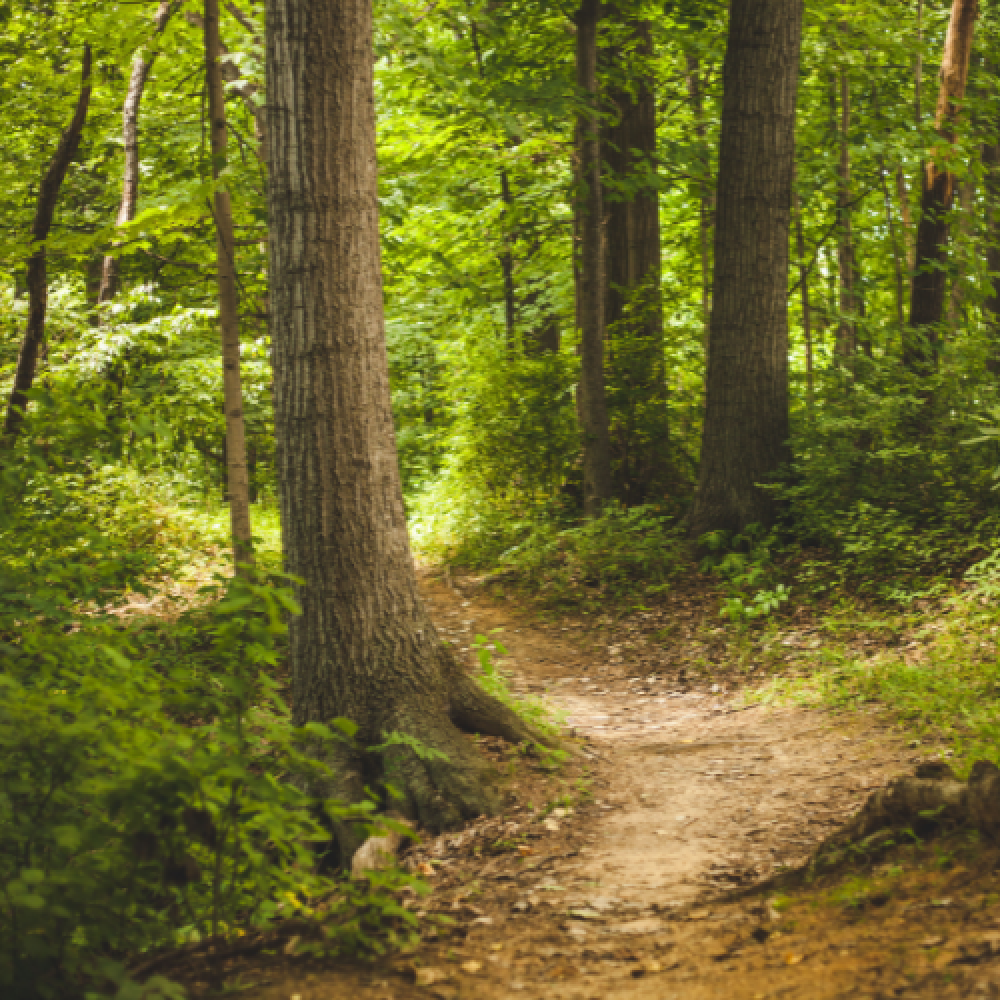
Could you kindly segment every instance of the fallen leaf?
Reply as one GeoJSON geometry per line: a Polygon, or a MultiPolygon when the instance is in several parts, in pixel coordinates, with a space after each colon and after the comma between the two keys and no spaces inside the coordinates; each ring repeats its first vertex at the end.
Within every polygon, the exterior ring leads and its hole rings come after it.
{"type": "Polygon", "coordinates": [[[534,848],[524,845],[519,845],[517,848],[517,853],[522,856],[530,855],[534,853],[534,848]]]}
{"type": "Polygon", "coordinates": [[[663,928],[663,921],[655,917],[641,918],[616,925],[611,926],[609,929],[614,933],[630,935],[639,935],[657,932],[663,928]]]}
{"type": "Polygon", "coordinates": [[[653,960],[645,960],[638,967],[631,970],[631,974],[633,978],[640,978],[646,975],[664,971],[663,967],[660,962],[653,960]]]}
{"type": "Polygon", "coordinates": [[[937,947],[944,943],[944,938],[940,936],[936,936],[927,938],[920,942],[921,947],[928,948],[937,947]]]}
{"type": "Polygon", "coordinates": [[[798,964],[804,960],[805,956],[801,954],[788,953],[784,958],[785,964],[790,966],[798,964]]]}
{"type": "Polygon", "coordinates": [[[417,874],[425,876],[434,876],[436,872],[433,866],[427,862],[420,862],[417,866],[416,870],[417,874]]]}
{"type": "Polygon", "coordinates": [[[425,967],[416,970],[415,973],[417,985],[424,986],[430,986],[438,983],[447,981],[450,977],[449,971],[431,967],[425,967]]]}
{"type": "Polygon", "coordinates": [[[461,964],[460,968],[461,968],[463,972],[470,974],[478,973],[482,968],[482,963],[474,960],[470,960],[461,964]]]}

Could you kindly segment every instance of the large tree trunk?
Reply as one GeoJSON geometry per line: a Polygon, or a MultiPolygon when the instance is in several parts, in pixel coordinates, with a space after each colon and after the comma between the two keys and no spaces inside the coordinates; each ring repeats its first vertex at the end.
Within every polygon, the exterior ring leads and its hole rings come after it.
{"type": "MultiPolygon", "coordinates": [[[[134,220],[138,200],[140,176],[139,115],[144,89],[157,54],[156,50],[148,52],[140,48],[133,57],[128,87],[122,110],[124,161],[122,193],[116,223],[119,228],[134,220]]],[[[116,293],[118,281],[118,262],[116,257],[108,255],[103,258],[98,303],[110,302],[116,293]]],[[[177,4],[168,0],[162,0],[154,17],[155,33],[159,36],[163,32],[177,4]]]]}
{"type": "Polygon", "coordinates": [[[733,0],[723,78],[723,98],[714,258],[713,304],[706,389],[706,409],[699,481],[689,524],[694,536],[718,529],[737,531],[752,523],[771,523],[774,505],[768,493],[758,487],[787,459],[788,413],[788,244],[794,161],[794,130],[802,15],[801,0],[733,0]]]}
{"type": "MultiPolygon", "coordinates": [[[[402,795],[405,812],[434,831],[492,810],[497,803],[482,760],[458,728],[490,733],[517,742],[536,738],[513,711],[488,696],[460,667],[437,633],[420,596],[408,540],[395,443],[384,326],[377,201],[371,0],[269,0],[267,13],[271,322],[278,471],[286,568],[303,582],[298,593],[303,612],[291,622],[290,649],[294,711],[298,723],[348,718],[358,726],[357,745],[331,750],[337,778],[322,793],[360,801],[366,787],[387,779],[402,795]],[[365,752],[396,732],[405,737],[375,752],[365,752]],[[438,755],[416,752],[413,738],[438,755]]],[[[357,842],[350,831],[339,829],[340,851],[349,858],[357,842]]]]}
{"type": "Polygon", "coordinates": [[[226,463],[228,503],[230,508],[234,566],[237,573],[245,566],[253,563],[253,556],[243,399],[241,380],[241,351],[234,233],[230,193],[218,184],[227,163],[228,132],[222,72],[220,62],[221,53],[218,0],[204,0],[204,36],[213,178],[216,182],[214,209],[217,237],[217,281],[219,293],[219,319],[222,345],[223,389],[226,429],[226,463]]]}
{"type": "Polygon", "coordinates": [[[23,422],[28,393],[33,387],[39,352],[45,337],[47,305],[47,261],[44,243],[50,232],[61,187],[80,142],[87,116],[92,89],[91,82],[92,53],[89,44],[84,46],[81,76],[81,88],[73,116],[41,181],[31,233],[32,241],[36,246],[27,263],[27,282],[29,298],[28,322],[18,357],[3,430],[3,444],[9,446],[18,438],[23,422]]]}
{"type": "Polygon", "coordinates": [[[612,119],[604,137],[606,234],[605,311],[611,361],[609,404],[614,458],[615,493],[629,506],[644,503],[662,491],[669,477],[669,434],[662,323],[659,199],[655,185],[656,141],[656,111],[650,62],[653,52],[650,25],[618,5],[610,10],[623,36],[613,52],[604,104],[612,119]]]}
{"type": "Polygon", "coordinates": [[[612,498],[609,420],[605,384],[605,349],[604,252],[597,68],[597,34],[600,17],[600,0],[582,0],[576,16],[576,79],[581,110],[577,122],[577,173],[574,198],[575,228],[579,241],[577,293],[577,314],[580,331],[581,372],[578,393],[578,409],[583,439],[584,513],[589,517],[597,516],[612,498]]]}
{"type": "MultiPolygon", "coordinates": [[[[909,321],[904,333],[903,361],[906,368],[914,374],[925,376],[936,372],[940,345],[939,326],[944,316],[947,282],[947,265],[948,219],[954,198],[955,175],[935,164],[937,150],[933,150],[922,172],[921,215],[917,231],[915,269],[912,285],[909,321]]],[[[977,0],[954,0],[943,55],[935,125],[944,147],[955,141],[955,124],[966,87],[971,49],[978,10],[977,0]]]]}

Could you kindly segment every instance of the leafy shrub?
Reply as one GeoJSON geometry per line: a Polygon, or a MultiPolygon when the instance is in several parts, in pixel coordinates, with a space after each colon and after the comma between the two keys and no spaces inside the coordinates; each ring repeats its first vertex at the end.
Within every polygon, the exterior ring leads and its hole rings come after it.
{"type": "MultiPolygon", "coordinates": [[[[308,789],[330,775],[312,751],[330,740],[350,738],[350,726],[294,728],[269,673],[292,601],[281,588],[236,581],[219,604],[183,621],[166,642],[141,651],[142,634],[87,621],[75,630],[31,626],[19,629],[7,615],[0,671],[0,990],[9,998],[72,998],[109,980],[107,962],[145,951],[266,924],[279,917],[312,911],[324,895],[333,947],[379,948],[379,938],[412,928],[414,917],[381,893],[344,886],[318,873],[315,848],[329,839],[308,789]]],[[[324,802],[326,815],[369,822],[372,807],[324,802]]]]}
{"type": "Polygon", "coordinates": [[[438,446],[448,454],[433,478],[411,496],[411,526],[417,550],[438,560],[470,565],[492,565],[507,548],[524,538],[536,521],[555,519],[561,523],[576,515],[577,500],[566,491],[577,470],[573,466],[580,444],[572,406],[576,361],[560,354],[536,358],[513,358],[494,353],[490,367],[470,374],[453,386],[459,397],[446,434],[438,446]]]}
{"type": "Polygon", "coordinates": [[[760,524],[750,524],[740,533],[721,531],[710,532],[699,538],[699,545],[708,551],[701,563],[701,570],[719,577],[726,587],[727,593],[720,613],[735,623],[744,623],[750,620],[769,616],[780,609],[790,596],[790,589],[785,585],[777,582],[777,569],[772,558],[772,550],[777,541],[776,536],[768,532],[760,524]]]}
{"type": "Polygon", "coordinates": [[[623,597],[638,593],[657,593],[666,589],[684,561],[687,549],[681,529],[670,519],[651,507],[622,508],[613,505],[601,516],[574,527],[562,529],[543,522],[532,524],[524,540],[501,555],[498,563],[513,568],[526,583],[555,600],[582,597],[585,588],[593,588],[610,597],[623,597]]]}

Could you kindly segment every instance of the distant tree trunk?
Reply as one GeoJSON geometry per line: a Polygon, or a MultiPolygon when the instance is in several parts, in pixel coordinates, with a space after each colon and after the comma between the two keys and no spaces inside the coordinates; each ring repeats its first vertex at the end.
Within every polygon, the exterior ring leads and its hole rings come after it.
{"type": "MultiPolygon", "coordinates": [[[[995,116],[994,121],[997,132],[992,141],[983,145],[981,155],[984,168],[984,189],[986,223],[985,232],[986,239],[985,256],[989,286],[989,292],[982,305],[984,319],[990,334],[991,351],[987,361],[987,368],[993,375],[1000,374],[1000,116],[995,116]]],[[[993,75],[997,72],[997,66],[988,64],[985,69],[993,75]]]]}
{"type": "MultiPolygon", "coordinates": [[[[484,762],[457,727],[495,734],[517,743],[538,738],[511,709],[491,698],[463,671],[440,638],[419,595],[403,507],[388,376],[379,241],[375,138],[373,20],[370,0],[268,0],[267,15],[271,323],[278,475],[286,569],[304,582],[298,593],[303,613],[290,621],[293,712],[298,723],[349,718],[359,727],[355,746],[342,743],[328,749],[336,773],[331,785],[316,789],[321,796],[360,801],[366,788],[388,781],[403,795],[402,808],[426,827],[435,831],[497,807],[484,762]],[[406,739],[415,739],[441,756],[420,755],[406,739]],[[404,737],[372,753],[394,733],[404,737]]],[[[342,859],[349,860],[361,835],[343,827],[336,832],[342,859]]]]}
{"type": "Polygon", "coordinates": [[[802,16],[801,0],[732,0],[724,74],[714,254],[713,303],[706,388],[706,408],[699,479],[689,524],[695,537],[713,529],[737,531],[752,523],[770,524],[775,508],[770,495],[759,487],[788,457],[788,244],[794,161],[794,131],[802,16]]]}
{"type": "Polygon", "coordinates": [[[947,323],[952,334],[956,333],[961,325],[966,295],[967,269],[964,265],[967,263],[966,255],[971,252],[972,222],[975,203],[975,183],[968,178],[956,184],[955,201],[959,211],[952,255],[953,259],[947,309],[947,323]]]}
{"type": "MultiPolygon", "coordinates": [[[[906,238],[905,224],[907,217],[904,213],[904,229],[901,246],[898,236],[892,198],[890,191],[885,157],[882,152],[877,152],[876,159],[880,186],[882,190],[887,229],[892,257],[895,281],[895,306],[897,323],[901,331],[904,323],[905,296],[906,238]]],[[[883,121],[878,86],[873,88],[873,102],[876,121],[881,131],[883,121]]],[[[901,177],[901,173],[897,173],[897,177],[901,177]]]]}
{"type": "MultiPolygon", "coordinates": [[[[701,169],[704,176],[698,180],[699,220],[699,244],[701,271],[701,299],[704,340],[707,345],[711,311],[711,239],[715,207],[715,186],[711,182],[711,159],[705,152],[702,157],[701,169]]],[[[686,80],[695,121],[695,134],[703,151],[707,138],[704,103],[704,89],[700,59],[694,55],[687,55],[686,60],[686,80]]]]}
{"type": "Polygon", "coordinates": [[[220,62],[219,15],[218,0],[204,0],[204,36],[213,177],[216,181],[214,211],[217,234],[217,279],[219,294],[219,319],[222,343],[223,387],[226,428],[226,463],[228,502],[230,509],[234,564],[237,574],[244,566],[253,564],[252,530],[241,373],[241,355],[238,296],[235,263],[235,245],[230,194],[218,184],[227,163],[228,132],[223,81],[220,62]]]}
{"type": "MultiPolygon", "coordinates": [[[[939,150],[932,150],[922,172],[921,215],[917,232],[914,275],[912,283],[909,322],[904,334],[903,363],[909,371],[918,375],[929,375],[936,371],[940,346],[939,325],[943,319],[947,285],[947,263],[948,219],[954,198],[955,176],[934,162],[939,150]]],[[[935,125],[944,146],[952,144],[956,138],[955,128],[960,102],[965,94],[971,49],[978,12],[977,0],[954,0],[943,53],[935,125]]]]}
{"type": "MultiPolygon", "coordinates": [[[[517,310],[514,280],[514,260],[512,250],[513,237],[510,218],[513,201],[508,171],[502,166],[499,172],[502,232],[501,236],[502,248],[499,257],[503,281],[504,299],[505,334],[508,351],[513,351],[516,344],[516,314],[517,310]]],[[[470,37],[476,61],[478,75],[481,80],[485,80],[485,73],[477,23],[474,19],[470,23],[470,37]]]]}
{"type": "Polygon", "coordinates": [[[846,70],[842,70],[833,81],[832,102],[835,111],[839,144],[837,213],[838,223],[838,265],[840,296],[839,301],[840,318],[837,330],[835,350],[841,361],[849,365],[860,344],[859,322],[863,314],[863,305],[859,290],[860,277],[854,241],[852,213],[853,208],[850,148],[851,108],[849,79],[846,70]]]}
{"type": "MultiPolygon", "coordinates": [[[[230,93],[235,93],[242,101],[253,122],[255,140],[257,144],[256,154],[262,163],[266,163],[268,156],[266,130],[266,112],[263,104],[257,102],[258,86],[244,76],[238,65],[229,58],[230,50],[220,38],[219,48],[221,77],[230,93]]],[[[226,8],[241,25],[249,31],[253,31],[253,26],[245,14],[235,4],[225,3],[226,8]]],[[[194,11],[187,11],[184,16],[187,21],[200,30],[204,31],[204,22],[202,17],[194,11]]]]}
{"type": "Polygon", "coordinates": [[[29,297],[28,319],[16,366],[3,429],[3,445],[8,447],[16,441],[22,427],[27,399],[26,393],[33,388],[39,352],[45,337],[47,305],[47,258],[44,243],[50,232],[61,188],[70,164],[77,152],[86,121],[92,89],[91,80],[92,56],[90,45],[85,45],[83,50],[80,91],[72,119],[63,134],[40,184],[31,232],[32,244],[36,245],[27,263],[27,286],[29,297]]]}
{"type": "Polygon", "coordinates": [[[609,403],[616,494],[630,507],[646,502],[662,491],[670,477],[669,436],[661,296],[659,195],[656,186],[656,111],[650,64],[653,48],[649,24],[618,6],[608,8],[625,35],[613,53],[603,105],[612,117],[602,142],[605,171],[603,198],[606,216],[605,314],[611,367],[609,403]]]}
{"type": "Polygon", "coordinates": [[[577,121],[577,172],[574,207],[580,243],[577,290],[577,312],[581,335],[581,371],[578,394],[578,405],[583,441],[584,512],[587,517],[596,517],[612,497],[609,421],[605,386],[605,327],[603,223],[597,68],[597,33],[600,16],[600,0],[582,0],[576,16],[576,81],[582,108],[577,121]]]}
{"type": "Polygon", "coordinates": [[[915,262],[915,252],[912,216],[910,205],[910,193],[902,167],[898,166],[895,172],[896,191],[900,204],[902,222],[904,250],[906,257],[908,270],[912,276],[915,262]]]}
{"type": "MultiPolygon", "coordinates": [[[[151,54],[140,48],[133,56],[129,82],[122,113],[122,131],[124,151],[123,185],[116,226],[121,227],[134,220],[138,200],[140,177],[139,116],[144,89],[157,54],[156,49],[151,54]]],[[[110,254],[103,257],[98,303],[104,303],[112,300],[117,291],[118,277],[118,259],[110,254]]],[[[159,4],[154,18],[155,32],[158,36],[163,32],[177,4],[168,0],[164,0],[159,4]]]]}
{"type": "Polygon", "coordinates": [[[807,396],[807,408],[811,415],[814,407],[814,358],[812,328],[812,312],[809,285],[810,267],[806,255],[802,206],[799,194],[796,190],[793,195],[799,277],[799,283],[806,368],[807,396]]]}

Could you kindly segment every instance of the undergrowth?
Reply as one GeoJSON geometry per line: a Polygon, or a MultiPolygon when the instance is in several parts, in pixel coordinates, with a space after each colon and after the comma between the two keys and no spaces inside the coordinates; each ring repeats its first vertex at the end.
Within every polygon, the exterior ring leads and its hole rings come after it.
{"type": "Polygon", "coordinates": [[[925,642],[913,642],[910,650],[888,649],[866,658],[835,642],[798,664],[800,676],[774,678],[752,698],[768,703],[786,701],[827,706],[837,710],[854,710],[870,704],[884,705],[905,728],[915,749],[923,746],[926,751],[936,753],[945,745],[958,773],[965,774],[975,760],[987,759],[1000,764],[1000,659],[996,642],[1000,628],[1000,610],[979,588],[950,599],[947,606],[914,632],[925,642]]]}
{"type": "MultiPolygon", "coordinates": [[[[316,921],[316,948],[374,953],[414,939],[417,918],[397,901],[395,890],[421,885],[397,870],[354,885],[323,870],[331,817],[381,830],[373,802],[317,801],[312,793],[331,777],[315,750],[353,736],[350,724],[294,726],[275,676],[284,652],[287,616],[298,612],[284,579],[263,571],[254,580],[215,580],[196,607],[172,621],[122,619],[107,613],[128,589],[170,572],[208,537],[198,525],[158,503],[135,473],[95,466],[85,453],[101,435],[101,410],[79,405],[61,422],[39,399],[14,459],[3,466],[0,500],[0,995],[11,1000],[73,1000],[84,997],[138,995],[126,971],[139,954],[264,928],[292,916],[316,921]]],[[[147,993],[177,994],[162,978],[147,993]]]]}

